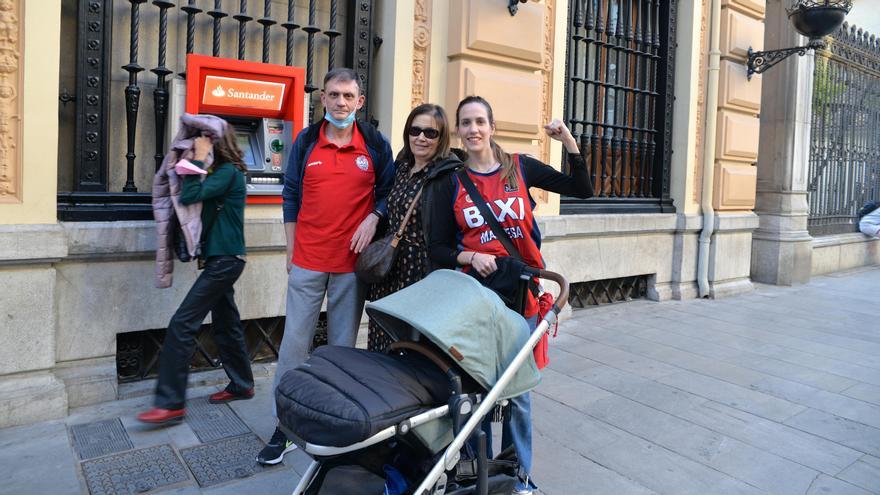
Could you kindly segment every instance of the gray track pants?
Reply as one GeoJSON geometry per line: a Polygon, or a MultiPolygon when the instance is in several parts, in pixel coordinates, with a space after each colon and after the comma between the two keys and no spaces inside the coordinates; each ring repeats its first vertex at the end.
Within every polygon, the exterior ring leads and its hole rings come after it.
{"type": "Polygon", "coordinates": [[[293,265],[288,278],[285,327],[274,379],[273,392],[273,413],[277,418],[274,392],[284,373],[305,361],[316,331],[316,326],[324,296],[327,295],[328,337],[328,344],[333,345],[354,347],[363,311],[365,296],[365,288],[354,273],[328,273],[312,271],[293,265]]]}

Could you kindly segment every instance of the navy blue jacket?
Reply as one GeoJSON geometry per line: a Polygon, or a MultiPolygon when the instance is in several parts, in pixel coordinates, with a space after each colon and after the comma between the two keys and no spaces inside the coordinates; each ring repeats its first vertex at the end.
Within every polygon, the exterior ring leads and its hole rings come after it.
{"type": "MultiPolygon", "coordinates": [[[[322,120],[302,130],[298,135],[293,145],[284,176],[284,183],[282,191],[283,207],[283,219],[285,223],[296,222],[301,205],[302,197],[302,181],[304,176],[305,164],[318,140],[321,127],[324,121],[322,120]]],[[[358,120],[355,124],[362,136],[373,163],[376,178],[375,183],[375,210],[384,217],[387,217],[387,209],[386,198],[392,187],[394,178],[394,163],[391,148],[387,139],[371,124],[358,120]]]]}

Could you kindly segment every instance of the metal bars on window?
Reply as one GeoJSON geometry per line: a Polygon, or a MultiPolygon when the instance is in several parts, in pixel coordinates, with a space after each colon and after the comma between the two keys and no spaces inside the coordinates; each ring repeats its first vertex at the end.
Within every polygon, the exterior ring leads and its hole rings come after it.
{"type": "Polygon", "coordinates": [[[809,207],[808,229],[813,236],[857,231],[856,213],[866,201],[880,199],[880,39],[855,27],[845,25],[828,40],[828,48],[816,52],[813,85],[812,118],[809,175],[807,187],[809,207]]]}
{"type": "MultiPolygon", "coordinates": [[[[62,20],[77,24],[76,63],[77,94],[73,97],[65,93],[59,98],[76,106],[76,127],[67,131],[75,141],[76,155],[69,165],[73,173],[58,174],[73,180],[59,186],[59,218],[63,220],[103,220],[151,218],[149,190],[151,174],[159,165],[165,152],[171,76],[175,73],[185,77],[184,54],[205,53],[217,56],[291,65],[305,65],[312,108],[325,70],[339,66],[338,38],[344,35],[338,28],[341,16],[345,16],[348,28],[345,32],[345,63],[356,70],[364,89],[369,77],[374,40],[372,18],[375,0],[253,0],[249,11],[248,0],[61,0],[77,5],[77,17],[62,20]],[[125,60],[114,60],[111,45],[127,46],[125,60]],[[123,88],[114,83],[122,73],[127,81],[123,88]],[[111,112],[111,100],[126,107],[111,112]],[[183,55],[174,52],[177,46],[186,51],[183,55]],[[119,115],[124,116],[124,122],[113,118],[119,115]],[[116,33],[110,29],[117,20],[116,33]]],[[[369,108],[364,106],[359,117],[369,118],[369,108]]]]}
{"type": "Polygon", "coordinates": [[[673,55],[676,0],[573,0],[569,5],[569,23],[565,119],[578,142],[590,172],[596,197],[586,201],[563,198],[563,212],[630,211],[673,211],[669,194],[669,163],[670,159],[673,55]]]}

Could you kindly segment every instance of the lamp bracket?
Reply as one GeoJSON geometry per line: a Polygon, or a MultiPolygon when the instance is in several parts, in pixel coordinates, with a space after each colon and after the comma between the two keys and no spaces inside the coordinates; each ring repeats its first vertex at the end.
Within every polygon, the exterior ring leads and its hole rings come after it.
{"type": "Polygon", "coordinates": [[[812,50],[825,48],[826,44],[822,39],[811,39],[807,45],[790,48],[762,51],[755,52],[749,47],[747,64],[748,68],[748,79],[750,80],[753,74],[760,74],[781,62],[790,56],[796,54],[802,56],[806,54],[808,50],[812,50]]]}

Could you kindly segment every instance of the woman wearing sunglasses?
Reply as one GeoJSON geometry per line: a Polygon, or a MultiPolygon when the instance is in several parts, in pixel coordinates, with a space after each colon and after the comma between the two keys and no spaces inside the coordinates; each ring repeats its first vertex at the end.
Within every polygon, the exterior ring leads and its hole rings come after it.
{"type": "MultiPolygon", "coordinates": [[[[506,153],[493,139],[496,130],[492,109],[486,100],[478,96],[469,96],[459,103],[456,113],[456,131],[467,154],[463,177],[458,173],[449,175],[433,197],[435,202],[431,213],[430,258],[441,267],[474,270],[483,277],[487,277],[497,270],[496,258],[511,256],[497,238],[475,204],[476,199],[467,192],[461,180],[470,180],[499,223],[526,264],[543,269],[544,263],[540,251],[541,234],[532,212],[535,205],[528,190],[532,187],[581,198],[591,197],[593,192],[586,167],[575,140],[563,122],[556,120],[544,126],[549,137],[562,142],[568,155],[571,175],[564,174],[529,156],[506,153]]],[[[528,477],[532,459],[530,401],[528,393],[510,399],[510,411],[504,417],[502,432],[502,451],[512,444],[525,475],[517,484],[514,494],[530,495],[536,487],[528,477]]],[[[530,290],[523,314],[533,331],[536,326],[538,307],[535,295],[530,290]]],[[[487,433],[488,448],[491,455],[491,417],[482,424],[487,433]]]]}
{"type": "MultiPolygon", "coordinates": [[[[383,281],[370,287],[367,299],[374,300],[387,296],[424,278],[431,270],[428,253],[427,240],[428,227],[426,222],[431,216],[426,212],[433,201],[433,185],[462,165],[455,155],[450,155],[448,118],[442,107],[432,104],[422,104],[413,109],[407,118],[404,130],[404,147],[397,156],[395,181],[387,199],[389,232],[397,231],[418,193],[422,191],[405,228],[404,235],[399,245],[396,259],[390,271],[383,281]]],[[[369,325],[368,346],[370,350],[383,351],[391,342],[387,335],[371,321],[369,325]]]]}

